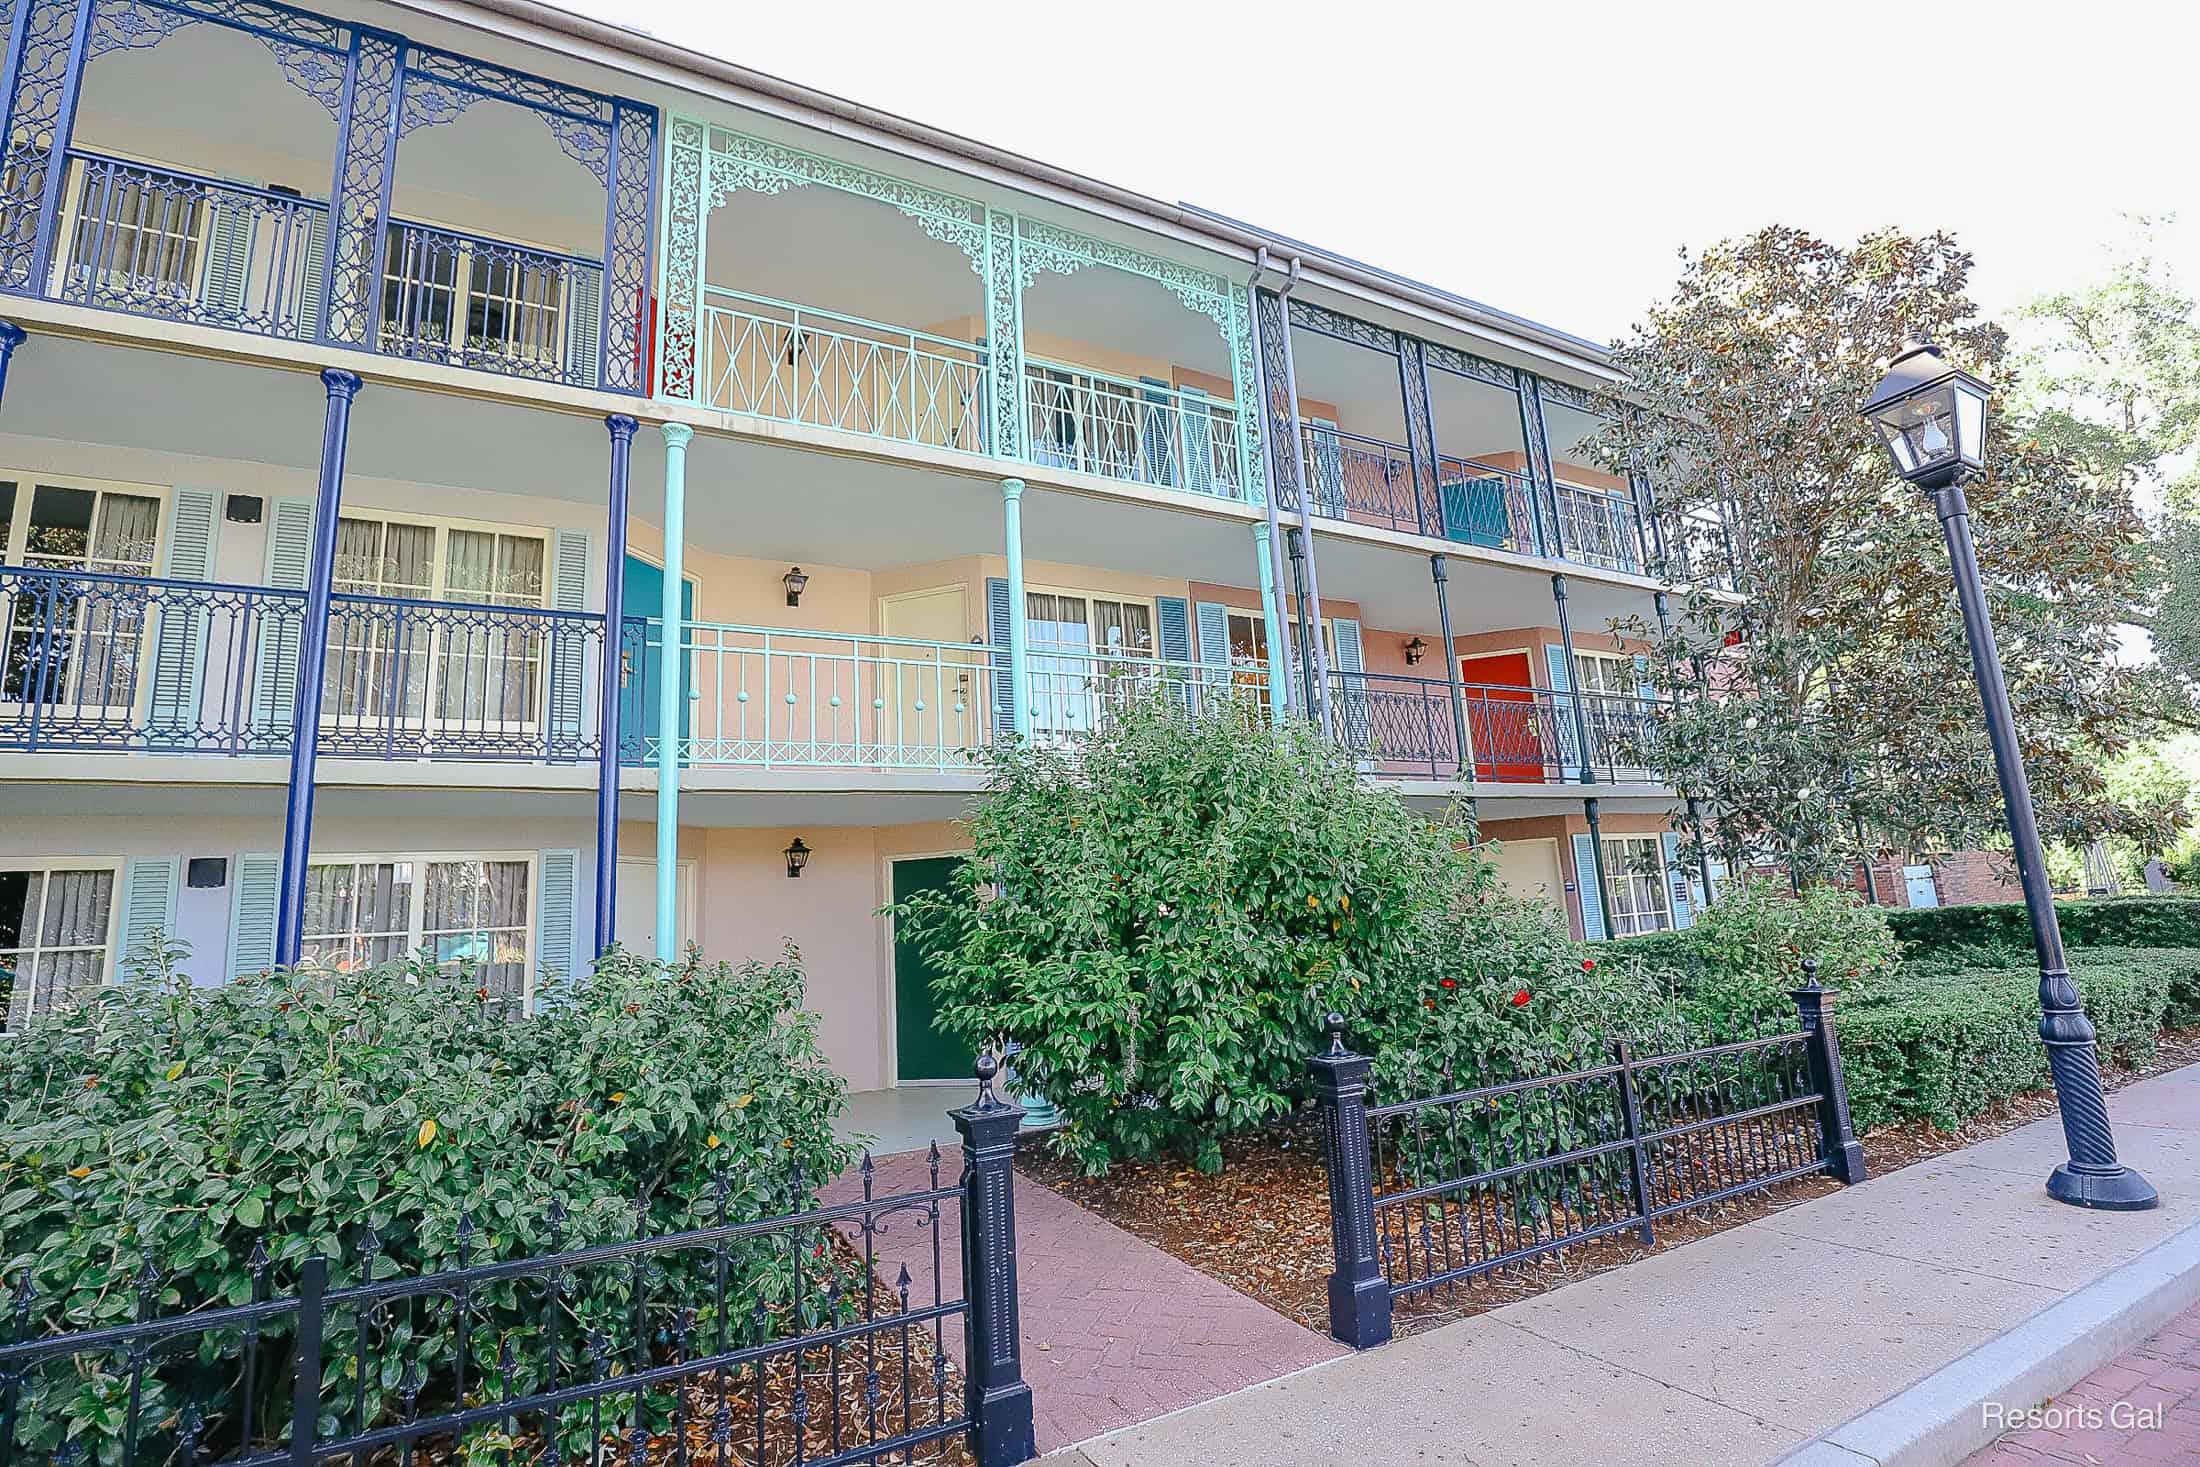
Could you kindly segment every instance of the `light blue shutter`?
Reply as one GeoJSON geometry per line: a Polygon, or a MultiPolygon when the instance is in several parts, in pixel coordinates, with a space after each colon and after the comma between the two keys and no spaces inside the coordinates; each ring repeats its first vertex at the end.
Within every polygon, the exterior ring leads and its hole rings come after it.
{"type": "MultiPolygon", "coordinates": [[[[561,630],[550,641],[552,668],[548,683],[550,706],[548,721],[554,748],[569,747],[581,739],[586,717],[586,683],[591,653],[586,637],[561,630]]],[[[591,537],[585,530],[561,529],[556,532],[554,550],[553,606],[560,611],[586,610],[591,537]]],[[[624,629],[605,627],[604,636],[617,638],[624,629]]]]}
{"type": "Polygon", "coordinates": [[[600,374],[601,343],[600,339],[602,272],[594,267],[566,265],[564,280],[566,315],[565,367],[564,380],[574,385],[593,388],[598,385],[600,374]]]}
{"type": "MultiPolygon", "coordinates": [[[[192,602],[187,591],[167,592],[156,605],[149,710],[150,729],[156,741],[190,740],[199,722],[209,608],[192,602]]],[[[211,577],[214,565],[217,495],[211,490],[177,488],[172,497],[165,567],[168,580],[203,581],[211,577]]]]}
{"type": "Polygon", "coordinates": [[[1207,405],[1207,395],[1198,388],[1182,387],[1179,391],[1184,486],[1193,492],[1211,495],[1217,493],[1214,452],[1214,420],[1207,405]]]}
{"type": "Polygon", "coordinates": [[[1183,474],[1177,460],[1177,441],[1171,425],[1176,417],[1167,384],[1156,379],[1141,376],[1140,380],[1145,389],[1141,396],[1139,437],[1143,454],[1143,470],[1146,482],[1172,487],[1184,487],[1183,474]]]}
{"type": "MultiPolygon", "coordinates": [[[[303,599],[259,598],[254,603],[257,610],[253,710],[257,748],[281,747],[286,744],[295,701],[303,607],[303,599]]],[[[265,583],[274,589],[302,591],[306,586],[312,549],[314,508],[311,500],[282,497],[270,505],[265,583]]]]}
{"type": "Polygon", "coordinates": [[[280,857],[270,853],[244,853],[237,858],[232,900],[227,978],[253,973],[273,966],[281,865],[280,857]]]}
{"type": "Polygon", "coordinates": [[[1585,938],[1592,941],[1604,939],[1607,935],[1602,909],[1602,901],[1597,878],[1596,856],[1591,839],[1587,834],[1573,834],[1571,838],[1576,885],[1585,938]]]}
{"type": "Polygon", "coordinates": [[[1572,670],[1564,646],[1560,644],[1545,644],[1550,686],[1553,693],[1551,700],[1551,721],[1563,778],[1578,779],[1582,765],[1579,731],[1572,694],[1572,670]]]}
{"type": "Polygon", "coordinates": [[[1678,860],[1678,835],[1669,831],[1661,836],[1661,842],[1666,882],[1671,898],[1675,929],[1686,929],[1692,925],[1694,918],[1694,906],[1691,896],[1693,884],[1678,860]]]}
{"type": "Polygon", "coordinates": [[[580,928],[577,912],[579,852],[572,849],[541,850],[539,857],[536,971],[538,983],[546,971],[577,977],[588,965],[577,945],[580,928]]]}
{"type": "Polygon", "coordinates": [[[1314,418],[1310,436],[1313,447],[1314,490],[1312,504],[1313,512],[1334,518],[1345,518],[1346,504],[1341,445],[1334,422],[1314,418]]]}
{"type": "Polygon", "coordinates": [[[1228,618],[1227,608],[1219,603],[1203,602],[1196,606],[1197,661],[1203,666],[1200,679],[1207,691],[1206,696],[1210,703],[1218,702],[1226,695],[1231,681],[1228,618]]]}
{"type": "Polygon", "coordinates": [[[1332,711],[1337,723],[1337,735],[1342,745],[1365,759],[1376,754],[1374,734],[1371,723],[1371,701],[1365,679],[1361,627],[1357,620],[1339,617],[1332,620],[1336,655],[1334,683],[1337,695],[1333,700],[1332,711]]]}
{"type": "Polygon", "coordinates": [[[116,950],[124,964],[147,961],[155,938],[173,933],[176,897],[180,871],[180,859],[176,857],[132,859],[126,863],[123,878],[123,901],[116,950]]]}
{"type": "Polygon", "coordinates": [[[1009,651],[1012,609],[1006,579],[988,578],[986,585],[988,640],[993,649],[993,724],[996,734],[1011,735],[1015,730],[1013,675],[1009,651]]]}
{"type": "Polygon", "coordinates": [[[295,217],[299,222],[292,227],[304,235],[303,255],[297,262],[299,287],[296,335],[303,340],[318,339],[326,293],[328,217],[325,205],[301,205],[295,217]]]}
{"type": "Polygon", "coordinates": [[[208,198],[209,215],[206,275],[200,305],[205,316],[213,325],[244,325],[249,301],[257,211],[243,198],[214,191],[208,198]]]}

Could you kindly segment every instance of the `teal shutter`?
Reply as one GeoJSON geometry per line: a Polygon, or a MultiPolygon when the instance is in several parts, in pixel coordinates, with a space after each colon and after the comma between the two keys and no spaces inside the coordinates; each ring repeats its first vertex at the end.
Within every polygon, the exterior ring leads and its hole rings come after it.
{"type": "Polygon", "coordinates": [[[988,640],[993,649],[993,728],[998,735],[1011,735],[1015,730],[1013,674],[1009,650],[1013,609],[1010,602],[1008,582],[1000,578],[988,578],[986,584],[988,640]]]}
{"type": "Polygon", "coordinates": [[[1572,690],[1572,671],[1565,647],[1560,644],[1545,644],[1546,659],[1552,696],[1551,700],[1552,732],[1557,748],[1563,778],[1578,779],[1583,765],[1572,690]]]}
{"type": "Polygon", "coordinates": [[[1593,941],[1604,940],[1607,935],[1602,908],[1602,900],[1597,878],[1596,856],[1591,839],[1587,834],[1573,834],[1571,838],[1576,885],[1585,939],[1593,941]]]}
{"type": "Polygon", "coordinates": [[[1692,883],[1678,860],[1678,835],[1670,832],[1660,836],[1666,880],[1671,897],[1674,925],[1677,930],[1692,926],[1694,919],[1694,904],[1691,897],[1692,883]]]}
{"type": "MultiPolygon", "coordinates": [[[[586,689],[590,651],[585,637],[561,633],[550,638],[551,674],[547,681],[550,701],[549,725],[553,747],[568,747],[581,739],[587,714],[586,689]]],[[[561,529],[555,533],[552,605],[561,612],[586,610],[591,538],[585,530],[561,529]]],[[[622,629],[605,627],[604,636],[618,638],[622,629]]]]}
{"type": "MultiPolygon", "coordinates": [[[[149,710],[149,728],[157,741],[190,740],[199,722],[203,675],[210,609],[192,602],[187,591],[165,594],[156,605],[149,710]]],[[[210,490],[177,488],[172,497],[165,564],[168,580],[202,582],[212,577],[216,538],[216,493],[210,490]]]]}
{"type": "Polygon", "coordinates": [[[554,972],[573,978],[587,969],[588,961],[577,947],[580,928],[577,911],[579,852],[572,849],[550,849],[539,853],[536,973],[537,984],[544,974],[554,972]]]}
{"type": "Polygon", "coordinates": [[[1445,535],[1452,540],[1499,548],[1505,547],[1510,531],[1507,504],[1506,482],[1502,476],[1484,476],[1451,479],[1440,483],[1439,496],[1445,535]]]}
{"type": "MultiPolygon", "coordinates": [[[[259,747],[279,747],[286,743],[295,700],[303,609],[302,600],[270,598],[256,601],[258,611],[254,672],[253,723],[259,747]]],[[[300,591],[306,587],[312,549],[314,508],[311,500],[283,497],[270,506],[265,584],[274,589],[300,591]]]]}
{"type": "MultiPolygon", "coordinates": [[[[1171,663],[1191,663],[1194,659],[1190,627],[1190,605],[1184,597],[1156,597],[1158,647],[1161,660],[1171,663]]],[[[1205,648],[1202,644],[1200,660],[1205,660],[1205,648]]]]}
{"type": "Polygon", "coordinates": [[[240,326],[246,324],[253,267],[253,249],[257,215],[253,206],[239,197],[213,193],[208,200],[209,215],[205,284],[199,304],[204,317],[213,324],[240,326]]]}
{"type": "Polygon", "coordinates": [[[132,859],[126,863],[123,876],[123,901],[116,950],[125,964],[147,961],[155,939],[173,933],[176,897],[180,872],[180,858],[174,857],[132,859]]]}
{"type": "Polygon", "coordinates": [[[248,853],[238,856],[233,883],[229,949],[226,976],[239,976],[264,970],[273,966],[281,865],[280,856],[270,853],[248,853]]]}
{"type": "Polygon", "coordinates": [[[1212,495],[1217,493],[1214,446],[1215,423],[1207,404],[1207,395],[1197,388],[1183,387],[1179,391],[1184,487],[1196,493],[1212,495]]]}
{"type": "Polygon", "coordinates": [[[601,318],[602,272],[599,268],[567,265],[565,278],[566,328],[564,380],[573,385],[594,388],[600,380],[601,354],[600,328],[601,318]]]}
{"type": "Polygon", "coordinates": [[[1198,659],[1205,669],[1205,682],[1218,692],[1229,687],[1231,659],[1228,624],[1228,609],[1219,603],[1203,602],[1196,606],[1198,650],[1198,659]]]}

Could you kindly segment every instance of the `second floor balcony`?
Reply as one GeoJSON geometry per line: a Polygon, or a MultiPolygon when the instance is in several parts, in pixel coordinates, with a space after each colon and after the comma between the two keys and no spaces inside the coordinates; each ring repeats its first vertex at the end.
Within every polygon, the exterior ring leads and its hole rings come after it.
{"type": "Polygon", "coordinates": [[[0,197],[0,288],[91,307],[587,388],[645,392],[655,110],[279,4],[213,8],[169,0],[80,0],[90,13],[82,46],[70,45],[67,7],[48,7],[17,33],[7,173],[0,197]]]}

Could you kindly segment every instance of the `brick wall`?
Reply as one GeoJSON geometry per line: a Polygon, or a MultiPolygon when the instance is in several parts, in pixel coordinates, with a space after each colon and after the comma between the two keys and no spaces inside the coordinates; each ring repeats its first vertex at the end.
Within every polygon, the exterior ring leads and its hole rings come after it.
{"type": "MultiPolygon", "coordinates": [[[[1981,902],[2022,901],[2023,895],[2012,857],[2006,852],[1971,851],[1947,853],[1931,862],[1941,905],[1981,902]]],[[[1905,862],[1897,859],[1884,859],[1855,867],[1846,886],[1863,896],[1868,890],[1881,906],[1908,907],[1907,886],[1903,870],[1905,862]]]]}

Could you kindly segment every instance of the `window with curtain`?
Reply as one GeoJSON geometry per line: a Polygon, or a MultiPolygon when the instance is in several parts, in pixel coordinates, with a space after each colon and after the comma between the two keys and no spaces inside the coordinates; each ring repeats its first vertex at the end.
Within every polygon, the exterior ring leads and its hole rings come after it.
{"type": "Polygon", "coordinates": [[[393,961],[425,949],[443,972],[471,974],[496,997],[524,997],[528,988],[531,951],[530,906],[533,862],[519,858],[452,857],[333,861],[309,867],[302,961],[346,970],[393,961]]]}
{"type": "MultiPolygon", "coordinates": [[[[63,716],[107,717],[113,709],[133,707],[139,690],[147,619],[144,589],[115,581],[71,578],[57,583],[54,599],[33,616],[28,602],[19,603],[7,619],[7,646],[0,674],[0,701],[39,701],[63,716]]],[[[0,563],[32,569],[90,572],[103,577],[148,577],[156,570],[162,501],[157,496],[86,485],[0,481],[0,563]]]]}
{"type": "Polygon", "coordinates": [[[1151,660],[1155,655],[1153,609],[1150,603],[1069,593],[1026,592],[1027,662],[1034,733],[1041,738],[1092,731],[1110,704],[1131,695],[1151,681],[1150,669],[1108,663],[1108,656],[1151,660]]]}
{"type": "Polygon", "coordinates": [[[1612,909],[1613,937],[1667,930],[1674,927],[1669,894],[1664,877],[1661,840],[1655,836],[1606,838],[1603,843],[1603,856],[1612,909]]]}
{"type": "Polygon", "coordinates": [[[6,989],[6,1030],[17,1031],[31,1018],[50,1012],[106,980],[111,950],[115,871],[111,868],[30,867],[0,870],[0,988],[6,989]]]}

